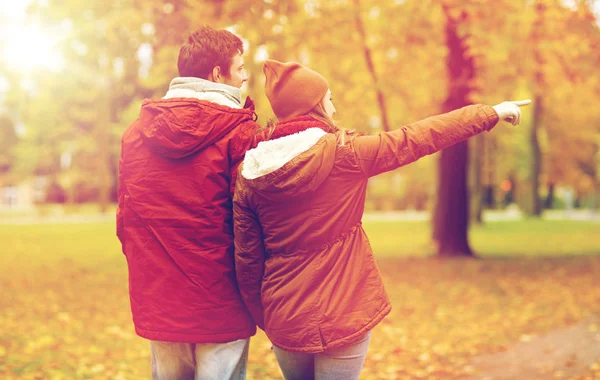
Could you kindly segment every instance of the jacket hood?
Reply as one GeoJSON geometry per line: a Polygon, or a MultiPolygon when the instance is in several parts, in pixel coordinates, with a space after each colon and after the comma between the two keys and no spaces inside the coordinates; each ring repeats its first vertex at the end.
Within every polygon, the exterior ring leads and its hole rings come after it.
{"type": "Polygon", "coordinates": [[[238,109],[225,106],[210,101],[194,98],[171,98],[173,99],[145,100],[141,108],[140,117],[142,128],[142,136],[152,151],[159,155],[174,159],[180,159],[200,151],[218,141],[243,122],[253,119],[254,115],[252,109],[238,109]]]}
{"type": "Polygon", "coordinates": [[[337,141],[336,136],[317,128],[310,128],[304,131],[272,140],[260,142],[257,147],[248,151],[242,164],[241,175],[249,187],[271,199],[283,199],[291,197],[300,197],[315,192],[329,175],[334,164],[337,141]]]}

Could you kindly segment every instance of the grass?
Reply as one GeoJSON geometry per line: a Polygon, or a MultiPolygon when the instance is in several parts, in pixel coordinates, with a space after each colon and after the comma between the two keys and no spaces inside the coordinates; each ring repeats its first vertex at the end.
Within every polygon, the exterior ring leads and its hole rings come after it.
{"type": "MultiPolygon", "coordinates": [[[[392,313],[375,329],[363,374],[364,379],[429,378],[434,379],[457,378],[474,370],[468,362],[474,355],[499,351],[522,337],[547,331],[600,313],[600,224],[586,222],[524,221],[520,222],[497,222],[474,228],[471,234],[472,246],[487,260],[438,260],[422,259],[432,252],[428,244],[429,229],[426,223],[365,222],[393,307],[392,313]]],[[[149,345],[133,333],[129,307],[126,264],[112,223],[0,226],[0,239],[3,249],[0,259],[3,274],[0,279],[0,379],[130,379],[149,378],[149,345]]],[[[260,333],[252,340],[248,379],[281,378],[265,334],[260,333]]],[[[600,378],[600,373],[591,371],[584,378],[600,378]]]]}
{"type": "MultiPolygon", "coordinates": [[[[542,220],[530,219],[531,220],[489,222],[480,226],[474,226],[470,232],[470,241],[472,249],[481,257],[525,257],[586,255],[600,253],[600,223],[595,222],[542,220]]],[[[434,254],[434,248],[431,244],[431,228],[429,222],[389,222],[384,221],[364,223],[364,227],[369,237],[374,251],[377,257],[426,257],[434,254]]]]}
{"type": "MultiPolygon", "coordinates": [[[[12,218],[35,217],[59,217],[67,215],[92,216],[97,216],[101,211],[100,206],[96,203],[68,204],[63,204],[46,203],[42,204],[38,204],[30,208],[0,209],[0,218],[4,218],[8,219],[12,218]]],[[[104,212],[114,214],[116,208],[116,204],[109,204],[104,212]]]]}

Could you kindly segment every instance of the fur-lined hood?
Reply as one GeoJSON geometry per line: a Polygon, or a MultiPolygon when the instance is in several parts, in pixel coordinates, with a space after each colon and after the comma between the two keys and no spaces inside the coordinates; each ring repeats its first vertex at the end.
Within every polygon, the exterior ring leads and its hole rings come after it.
{"type": "Polygon", "coordinates": [[[316,191],[332,170],[335,161],[336,143],[336,136],[317,128],[310,128],[301,132],[271,140],[260,142],[257,147],[248,151],[241,168],[241,176],[247,185],[259,192],[269,193],[269,198],[299,196],[316,191]]]}

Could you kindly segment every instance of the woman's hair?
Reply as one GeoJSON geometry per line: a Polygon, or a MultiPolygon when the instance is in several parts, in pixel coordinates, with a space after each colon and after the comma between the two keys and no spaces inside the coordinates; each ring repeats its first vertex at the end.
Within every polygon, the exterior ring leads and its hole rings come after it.
{"type": "MultiPolygon", "coordinates": [[[[319,103],[308,112],[304,115],[310,116],[319,121],[327,125],[329,133],[337,133],[340,129],[332,118],[328,116],[324,106],[324,96],[319,103]]],[[[277,120],[269,120],[266,127],[260,131],[257,135],[259,140],[262,141],[270,140],[277,127],[277,120]]],[[[354,131],[350,131],[349,133],[354,133],[354,131]]]]}
{"type": "Polygon", "coordinates": [[[319,103],[311,110],[306,114],[322,122],[328,126],[330,133],[334,133],[339,131],[339,129],[335,122],[326,112],[324,105],[324,96],[319,103]]]}

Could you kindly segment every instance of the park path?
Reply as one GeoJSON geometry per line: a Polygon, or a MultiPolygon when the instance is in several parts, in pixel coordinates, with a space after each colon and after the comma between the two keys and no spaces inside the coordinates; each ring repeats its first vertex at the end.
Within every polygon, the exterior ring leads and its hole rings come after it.
{"type": "MultiPolygon", "coordinates": [[[[511,380],[522,379],[533,380],[566,379],[589,372],[592,366],[598,366],[600,362],[600,317],[590,317],[572,325],[553,330],[545,334],[529,337],[511,345],[506,351],[474,357],[470,365],[477,371],[476,375],[465,378],[465,380],[511,380]]],[[[597,367],[595,371],[600,372],[597,367]]]]}

